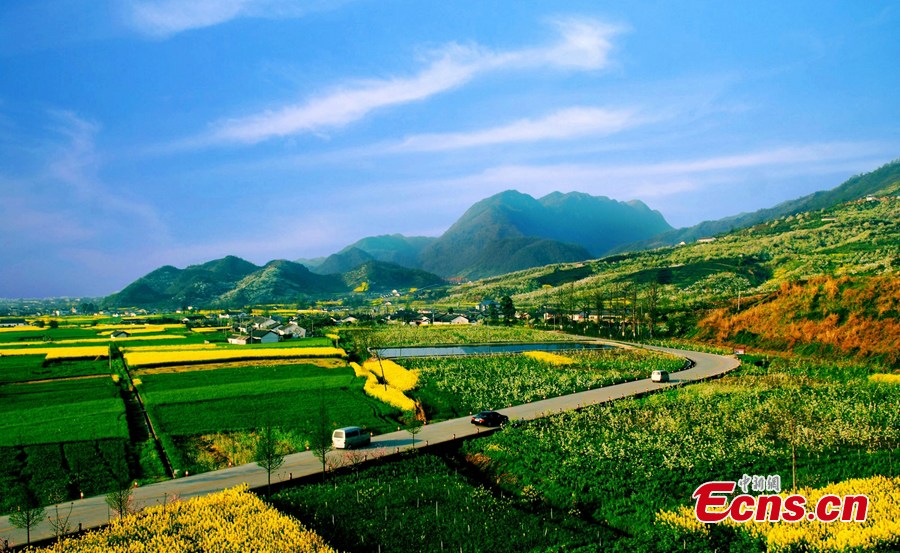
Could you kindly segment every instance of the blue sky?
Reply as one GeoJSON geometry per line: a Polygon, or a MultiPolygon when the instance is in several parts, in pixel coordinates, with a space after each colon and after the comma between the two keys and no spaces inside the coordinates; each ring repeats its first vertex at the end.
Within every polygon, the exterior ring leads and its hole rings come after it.
{"type": "Polygon", "coordinates": [[[107,295],[163,264],[184,266],[234,254],[257,263],[330,254],[362,237],[379,234],[439,235],[475,201],[510,188],[539,197],[552,191],[580,191],[622,200],[641,199],[678,227],[764,207],[837,184],[900,157],[900,43],[898,2],[637,2],[603,6],[596,2],[493,2],[213,0],[5,0],[0,11],[0,297],[107,295]]]}

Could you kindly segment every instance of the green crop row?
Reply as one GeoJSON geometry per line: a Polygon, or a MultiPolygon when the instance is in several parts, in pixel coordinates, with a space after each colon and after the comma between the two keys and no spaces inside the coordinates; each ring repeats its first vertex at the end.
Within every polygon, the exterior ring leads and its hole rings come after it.
{"type": "Polygon", "coordinates": [[[396,428],[399,412],[387,405],[366,396],[363,391],[364,379],[357,378],[350,367],[328,368],[302,364],[233,368],[189,372],[145,374],[139,388],[154,426],[171,461],[176,468],[196,472],[224,467],[229,461],[246,461],[239,452],[221,451],[238,447],[238,442],[254,442],[253,432],[267,425],[275,426],[288,435],[291,449],[302,449],[309,441],[309,430],[318,421],[320,405],[325,403],[329,427],[356,425],[377,433],[396,428]],[[213,448],[215,452],[203,451],[204,447],[213,448]]]}
{"type": "Polygon", "coordinates": [[[44,362],[45,354],[38,355],[29,355],[0,357],[0,385],[9,383],[51,379],[68,378],[109,374],[109,363],[105,360],[100,361],[86,360],[64,360],[44,362]]]}
{"type": "Polygon", "coordinates": [[[239,398],[258,395],[262,392],[274,394],[346,387],[350,387],[356,377],[349,367],[337,369],[327,369],[311,365],[281,365],[273,366],[231,368],[162,374],[149,374],[141,376],[142,383],[141,392],[146,401],[156,404],[189,403],[229,398],[239,398]]]}
{"type": "Polygon", "coordinates": [[[101,494],[110,490],[129,478],[129,469],[127,461],[127,441],[122,438],[63,443],[34,445],[19,447],[0,447],[0,514],[10,512],[30,504],[51,504],[86,496],[101,494]]]}
{"type": "Polygon", "coordinates": [[[473,484],[436,456],[414,455],[399,461],[362,470],[358,473],[334,478],[330,482],[282,492],[273,498],[276,508],[295,516],[322,536],[337,549],[352,552],[392,551],[457,552],[489,551],[493,553],[532,551],[569,551],[579,547],[600,546],[613,538],[604,526],[586,523],[564,511],[545,509],[529,501],[497,496],[487,489],[473,484]]]}
{"type": "MultiPolygon", "coordinates": [[[[466,455],[481,459],[489,474],[514,494],[537,494],[542,501],[562,509],[577,509],[599,523],[606,523],[635,538],[621,550],[671,551],[685,546],[655,522],[655,513],[681,505],[692,506],[691,494],[700,483],[713,480],[739,480],[743,474],[780,475],[783,489],[791,489],[795,469],[798,486],[817,486],[854,477],[866,477],[878,474],[894,476],[900,473],[900,462],[896,450],[900,444],[900,386],[856,380],[843,384],[830,379],[806,376],[809,361],[800,361],[790,370],[760,374],[758,366],[710,383],[673,390],[638,400],[626,400],[538,420],[465,445],[466,455]]],[[[717,530],[694,550],[712,550],[736,539],[734,535],[722,536],[717,530]]]]}
{"type": "Polygon", "coordinates": [[[117,385],[108,377],[0,385],[0,445],[14,445],[69,442],[128,437],[128,431],[124,416],[125,410],[117,385]]]}
{"type": "Polygon", "coordinates": [[[609,349],[568,352],[564,355],[574,360],[574,364],[558,366],[522,355],[508,355],[406,359],[401,362],[407,369],[419,370],[420,386],[412,395],[425,404],[431,418],[451,418],[487,408],[500,408],[567,394],[649,376],[652,371],[658,369],[673,371],[681,368],[684,361],[676,357],[644,350],[609,349]]]}

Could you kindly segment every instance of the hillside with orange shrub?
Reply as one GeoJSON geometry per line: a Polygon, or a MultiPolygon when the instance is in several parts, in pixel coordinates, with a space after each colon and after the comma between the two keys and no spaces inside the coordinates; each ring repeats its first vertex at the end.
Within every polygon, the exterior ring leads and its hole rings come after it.
{"type": "Polygon", "coordinates": [[[737,344],[784,350],[799,349],[807,352],[836,353],[868,359],[896,367],[900,362],[898,347],[900,343],[900,279],[896,273],[872,277],[842,277],[822,276],[803,281],[784,282],[772,296],[738,312],[736,306],[714,310],[699,322],[700,337],[722,343],[737,344]]]}

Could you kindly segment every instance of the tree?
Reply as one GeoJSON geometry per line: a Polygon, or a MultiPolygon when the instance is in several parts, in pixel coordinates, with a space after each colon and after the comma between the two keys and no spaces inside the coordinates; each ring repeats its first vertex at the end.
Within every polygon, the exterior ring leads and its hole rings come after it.
{"type": "Polygon", "coordinates": [[[488,307],[488,324],[496,325],[499,322],[497,308],[495,303],[491,302],[488,307]]]}
{"type": "Polygon", "coordinates": [[[52,514],[47,517],[50,525],[58,542],[71,531],[70,519],[74,504],[69,502],[68,510],[60,509],[60,503],[66,500],[66,493],[61,489],[52,493],[49,498],[52,505],[52,514]]]}
{"type": "Polygon", "coordinates": [[[332,449],[331,426],[328,417],[328,413],[323,390],[320,393],[320,399],[317,419],[313,425],[310,447],[314,455],[321,461],[322,467],[322,476],[324,482],[326,475],[327,454],[332,449]]]}
{"type": "Polygon", "coordinates": [[[119,478],[115,489],[107,494],[105,498],[106,503],[120,518],[132,512],[133,489],[129,480],[123,478],[119,478]]]}
{"type": "Polygon", "coordinates": [[[652,340],[653,334],[657,319],[657,314],[660,294],[659,293],[659,286],[656,282],[652,282],[646,292],[645,298],[647,309],[647,313],[649,321],[649,335],[652,340]]]}
{"type": "Polygon", "coordinates": [[[273,472],[278,470],[284,464],[285,456],[279,446],[271,424],[267,423],[261,431],[257,442],[254,460],[261,468],[266,469],[267,477],[267,496],[271,496],[271,476],[273,472]]]}
{"type": "Polygon", "coordinates": [[[516,309],[512,300],[508,294],[501,297],[500,304],[500,309],[504,324],[509,327],[515,320],[516,309]]]}
{"type": "Polygon", "coordinates": [[[413,451],[415,451],[416,435],[422,430],[423,426],[423,422],[417,419],[411,422],[407,429],[410,434],[412,438],[412,443],[413,451]]]}
{"type": "Polygon", "coordinates": [[[23,505],[17,506],[17,510],[9,515],[9,520],[15,527],[26,530],[26,544],[30,546],[30,530],[38,524],[43,518],[45,510],[43,506],[38,506],[34,500],[30,496],[30,494],[23,494],[23,505]]]}

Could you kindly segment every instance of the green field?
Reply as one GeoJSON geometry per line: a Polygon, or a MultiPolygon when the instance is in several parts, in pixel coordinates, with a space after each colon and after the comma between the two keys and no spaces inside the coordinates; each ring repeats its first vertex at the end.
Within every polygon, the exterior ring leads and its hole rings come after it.
{"type": "Polygon", "coordinates": [[[577,340],[578,337],[559,333],[537,330],[521,327],[510,327],[475,325],[454,325],[422,326],[393,325],[371,329],[343,328],[339,330],[341,338],[358,343],[356,336],[360,333],[372,334],[371,347],[434,345],[447,345],[516,342],[527,342],[531,343],[546,342],[569,341],[577,340]]]}
{"type": "Polygon", "coordinates": [[[110,373],[108,361],[73,360],[45,362],[44,355],[24,355],[16,356],[0,357],[0,385],[9,383],[100,375],[110,373]]]}
{"type": "Polygon", "coordinates": [[[626,551],[760,551],[761,544],[726,526],[716,526],[712,532],[683,535],[655,522],[657,513],[682,505],[693,507],[691,493],[701,483],[714,480],[737,480],[743,475],[780,475],[783,490],[793,488],[792,448],[796,449],[796,485],[816,487],[851,478],[900,474],[900,460],[897,456],[900,422],[900,385],[869,383],[865,367],[837,366],[801,359],[776,359],[770,363],[749,364],[731,376],[713,382],[672,390],[642,399],[630,399],[534,421],[464,445],[467,457],[478,460],[486,475],[511,494],[535,494],[541,502],[568,510],[575,510],[621,533],[615,550],[626,551]]]}
{"type": "Polygon", "coordinates": [[[67,442],[113,438],[128,438],[128,430],[124,417],[125,411],[118,387],[109,377],[85,378],[86,379],[7,384],[0,386],[0,446],[67,442]]]}
{"type": "Polygon", "coordinates": [[[68,340],[93,339],[99,337],[98,331],[93,329],[71,328],[45,328],[38,330],[29,330],[25,331],[9,330],[0,332],[0,344],[4,347],[23,343],[68,340]]]}
{"type": "Polygon", "coordinates": [[[487,408],[501,408],[641,378],[647,378],[654,369],[673,371],[681,369],[685,360],[676,357],[644,350],[608,349],[566,352],[562,355],[575,360],[574,364],[557,366],[520,354],[469,357],[418,358],[401,360],[402,367],[419,370],[419,388],[410,394],[424,403],[429,418],[438,419],[454,418],[487,408]]]}
{"type": "Polygon", "coordinates": [[[82,492],[86,497],[106,492],[115,486],[117,482],[129,480],[128,453],[128,441],[124,438],[95,440],[14,447],[0,447],[0,513],[7,513],[30,502],[55,503],[79,498],[82,492]]]}
{"type": "Polygon", "coordinates": [[[308,430],[317,421],[321,402],[325,402],[329,424],[336,427],[354,425],[379,433],[396,427],[399,412],[363,393],[364,379],[357,378],[350,367],[324,368],[309,363],[242,367],[142,375],[139,389],[155,427],[173,463],[194,472],[223,466],[229,461],[239,462],[245,460],[220,453],[218,459],[203,461],[203,452],[194,450],[204,444],[190,438],[205,435],[207,441],[222,440],[221,435],[226,435],[225,443],[246,441],[246,435],[266,425],[278,426],[293,449],[304,448],[308,437],[308,430]]]}
{"type": "MultiPolygon", "coordinates": [[[[38,360],[27,356],[25,365],[3,366],[3,373],[8,381],[0,386],[0,513],[9,512],[30,502],[51,503],[79,497],[81,493],[92,495],[108,491],[119,480],[129,480],[129,433],[119,386],[108,376],[60,380],[8,383],[9,377],[17,373],[17,378],[46,377],[38,360]]],[[[106,361],[97,364],[92,362],[68,362],[58,366],[69,373],[88,373],[108,370],[106,361]]]]}
{"type": "Polygon", "coordinates": [[[605,527],[587,522],[558,509],[554,511],[527,498],[496,496],[491,490],[473,483],[438,457],[420,454],[379,467],[367,468],[355,474],[333,478],[330,482],[282,492],[273,498],[276,507],[296,517],[315,530],[337,549],[350,552],[395,551],[439,552],[478,551],[497,553],[531,551],[569,551],[579,547],[600,546],[613,540],[614,534],[605,527]]]}

